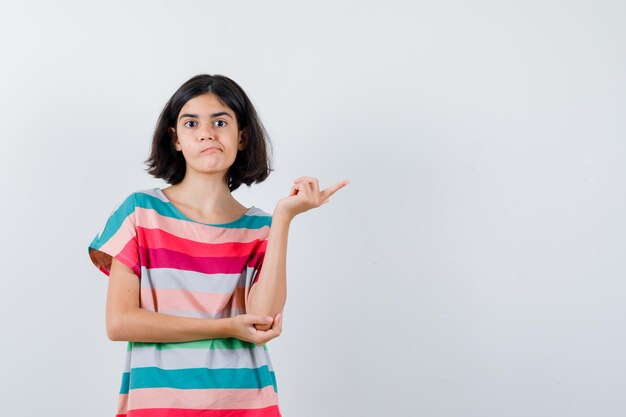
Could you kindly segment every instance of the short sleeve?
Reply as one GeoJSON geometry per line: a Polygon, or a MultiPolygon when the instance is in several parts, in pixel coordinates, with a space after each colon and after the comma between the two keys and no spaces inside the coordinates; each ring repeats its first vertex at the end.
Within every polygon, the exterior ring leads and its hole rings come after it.
{"type": "Polygon", "coordinates": [[[256,283],[258,281],[262,267],[263,263],[264,256],[256,269],[255,277],[254,278],[252,284],[256,283]]]}
{"type": "Polygon", "coordinates": [[[269,237],[269,230],[271,229],[271,225],[273,217],[267,213],[263,212],[265,214],[266,224],[268,226],[267,230],[267,234],[263,242],[261,256],[259,256],[257,266],[256,264],[255,272],[252,284],[255,284],[258,280],[260,276],[261,271],[265,257],[265,254],[269,237]]]}
{"type": "Polygon", "coordinates": [[[89,245],[88,251],[92,264],[109,277],[110,271],[112,259],[114,257],[127,266],[139,277],[141,276],[139,249],[136,226],[135,192],[124,199],[111,213],[106,221],[104,228],[97,234],[89,245]]]}

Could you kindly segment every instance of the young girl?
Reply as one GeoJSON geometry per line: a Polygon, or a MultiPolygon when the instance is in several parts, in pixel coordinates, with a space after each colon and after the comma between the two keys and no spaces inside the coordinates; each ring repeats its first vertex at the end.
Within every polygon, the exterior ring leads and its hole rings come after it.
{"type": "Polygon", "coordinates": [[[90,260],[109,277],[106,310],[107,335],[113,341],[128,341],[126,361],[120,389],[117,416],[140,417],[201,417],[238,416],[255,417],[280,416],[276,380],[266,343],[282,333],[282,309],[286,300],[286,252],[289,224],[295,216],[325,203],[339,189],[349,183],[346,179],[322,191],[315,177],[301,177],[295,180],[289,195],[278,202],[272,215],[255,206],[244,207],[230,194],[242,184],[261,183],[269,174],[267,135],[250,100],[238,84],[223,75],[196,75],[183,84],[166,103],[157,123],[148,164],[150,174],[167,182],[170,187],[139,190],[130,194],[112,211],[103,229],[89,245],[90,260]]]}

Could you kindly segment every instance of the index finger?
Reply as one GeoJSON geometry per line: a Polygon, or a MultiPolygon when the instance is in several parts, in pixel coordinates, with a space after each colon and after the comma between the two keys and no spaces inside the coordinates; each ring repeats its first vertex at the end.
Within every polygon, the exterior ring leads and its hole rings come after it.
{"type": "Polygon", "coordinates": [[[337,191],[341,188],[347,185],[350,181],[346,179],[341,181],[337,183],[332,186],[328,187],[322,191],[321,190],[321,194],[322,200],[325,200],[331,196],[337,191]]]}

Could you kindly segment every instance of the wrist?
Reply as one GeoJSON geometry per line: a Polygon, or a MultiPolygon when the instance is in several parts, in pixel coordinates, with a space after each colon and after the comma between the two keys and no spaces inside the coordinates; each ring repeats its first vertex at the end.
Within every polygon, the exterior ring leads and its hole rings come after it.
{"type": "Polygon", "coordinates": [[[293,219],[295,216],[288,212],[283,209],[277,208],[273,211],[272,218],[272,225],[276,222],[290,223],[293,219]]]}
{"type": "Polygon", "coordinates": [[[232,317],[228,318],[212,319],[216,326],[215,330],[218,338],[228,338],[232,337],[233,331],[232,333],[233,325],[233,318],[232,317]]]}

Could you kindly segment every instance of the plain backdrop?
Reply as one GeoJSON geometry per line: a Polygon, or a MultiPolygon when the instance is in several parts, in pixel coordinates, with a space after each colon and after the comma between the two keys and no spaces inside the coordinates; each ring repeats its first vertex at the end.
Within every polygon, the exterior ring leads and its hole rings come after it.
{"type": "Polygon", "coordinates": [[[626,281],[626,112],[626,7],[623,1],[318,1],[313,2],[263,1],[2,2],[0,6],[0,101],[2,201],[0,242],[3,286],[0,307],[3,416],[112,416],[116,407],[126,343],[109,341],[105,331],[106,277],[89,262],[87,247],[117,203],[134,190],[167,185],[144,172],[155,122],[166,101],[185,80],[198,73],[225,74],[241,84],[257,108],[272,140],[274,171],[265,182],[233,193],[242,204],[272,212],[276,202],[289,193],[293,179],[306,174],[318,178],[323,188],[347,178],[352,182],[332,197],[330,203],[296,217],[289,232],[288,295],[282,336],[268,343],[276,373],[281,409],[285,417],[346,416],[512,417],[521,416],[623,416],[626,412],[626,281]]]}

